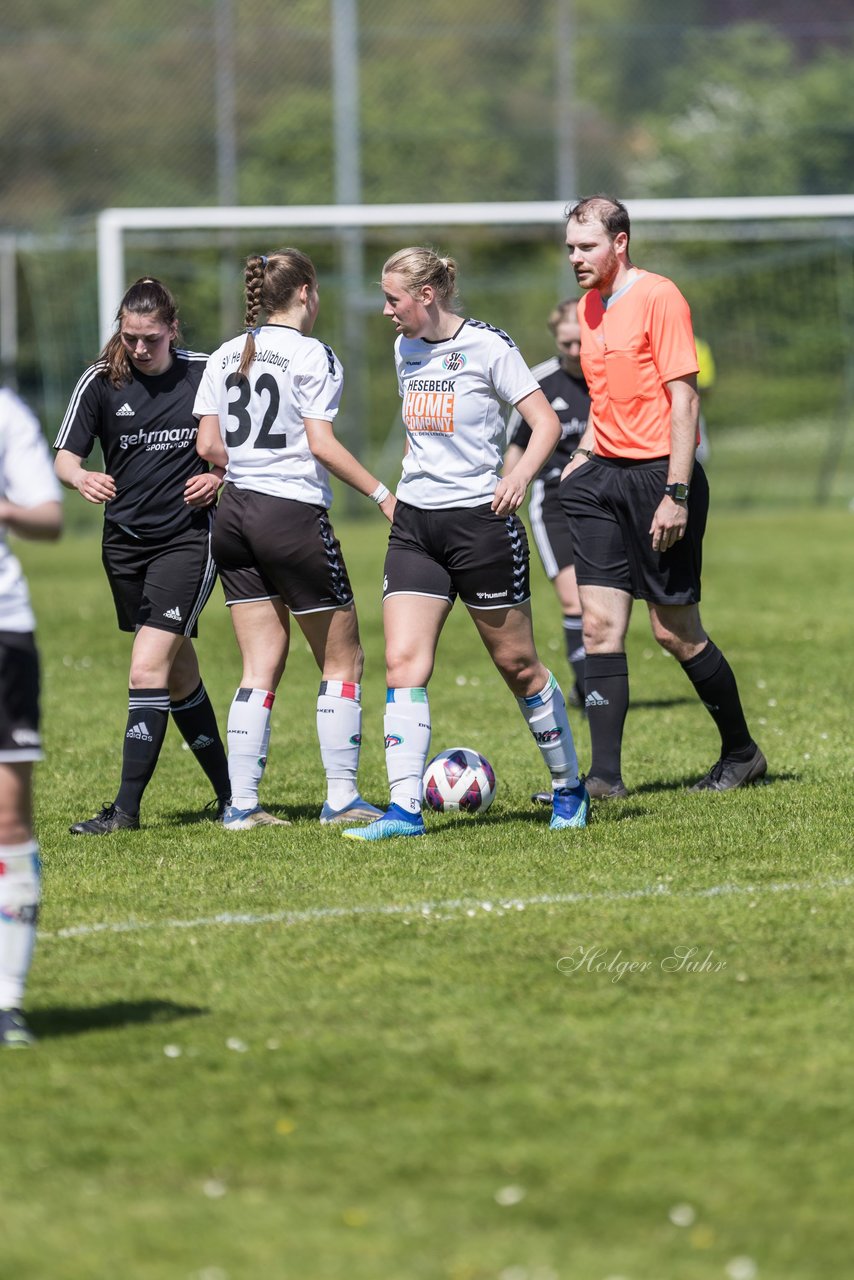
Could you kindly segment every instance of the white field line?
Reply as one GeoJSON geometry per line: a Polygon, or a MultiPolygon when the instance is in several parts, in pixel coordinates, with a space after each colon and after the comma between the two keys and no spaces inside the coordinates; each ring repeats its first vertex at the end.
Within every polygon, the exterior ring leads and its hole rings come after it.
{"type": "Polygon", "coordinates": [[[70,926],[52,932],[39,930],[39,942],[87,938],[106,933],[120,934],[154,930],[200,929],[215,926],[250,926],[278,924],[288,927],[328,920],[382,917],[445,920],[465,915],[472,917],[498,916],[539,906],[549,907],[659,899],[675,901],[711,899],[721,897],[756,897],[769,894],[806,894],[853,888],[854,880],[853,876],[816,881],[774,882],[756,885],[722,884],[702,888],[672,891],[665,883],[618,892],[547,894],[525,898],[475,899],[456,899],[410,904],[377,904],[319,907],[293,911],[285,910],[261,914],[224,912],[216,915],[185,920],[169,919],[146,921],[132,919],[116,922],[100,922],[70,926]]]}

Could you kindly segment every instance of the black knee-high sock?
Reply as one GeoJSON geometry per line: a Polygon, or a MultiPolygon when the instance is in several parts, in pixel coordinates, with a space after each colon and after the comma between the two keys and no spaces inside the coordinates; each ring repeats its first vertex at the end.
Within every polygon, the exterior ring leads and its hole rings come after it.
{"type": "Polygon", "coordinates": [[[227,758],[218,728],[215,713],[203,683],[201,681],[195,691],[180,701],[170,703],[170,709],[176,725],[211,783],[218,798],[227,800],[230,796],[230,788],[227,758]]]}
{"type": "Polygon", "coordinates": [[[585,652],[582,635],[582,618],[580,614],[565,614],[563,620],[567,659],[573,671],[577,688],[583,694],[585,686],[585,652]]]}
{"type": "Polygon", "coordinates": [[[121,783],[115,803],[123,811],[134,815],[138,814],[143,793],[153,774],[165,736],[168,723],[169,705],[168,689],[129,689],[129,711],[123,751],[121,783]]]}
{"type": "Polygon", "coordinates": [[[621,780],[621,749],[624,724],[629,702],[629,688],[627,658],[624,652],[605,654],[587,654],[585,661],[585,703],[591,740],[592,757],[589,775],[612,783],[621,780]]]}
{"type": "Polygon", "coordinates": [[[754,745],[744,715],[734,675],[725,657],[710,639],[702,651],[693,658],[681,664],[706,708],[720,731],[722,756],[735,755],[752,749],[754,745]]]}

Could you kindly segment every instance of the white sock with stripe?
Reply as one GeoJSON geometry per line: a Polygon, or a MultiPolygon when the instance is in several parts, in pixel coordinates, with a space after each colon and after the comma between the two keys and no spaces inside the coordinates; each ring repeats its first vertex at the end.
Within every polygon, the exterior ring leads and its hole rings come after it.
{"type": "Polygon", "coordinates": [[[20,1008],[23,1001],[25,986],[34,947],[40,894],[39,845],[34,840],[18,846],[0,846],[0,1009],[20,1008]]]}
{"type": "Polygon", "coordinates": [[[359,683],[325,680],[320,683],[316,712],[317,732],[322,761],[327,781],[327,801],[334,810],[341,810],[358,796],[357,775],[361,742],[361,687],[359,683]]]}
{"type": "Polygon", "coordinates": [[[259,806],[258,789],[266,767],[271,725],[271,713],[276,694],[266,690],[240,687],[236,692],[229,711],[227,729],[228,763],[232,805],[240,809],[252,809],[259,806]]]}
{"type": "Polygon", "coordinates": [[[385,757],[390,789],[390,801],[409,813],[419,813],[421,808],[424,772],[430,747],[431,731],[430,711],[426,688],[389,688],[384,719],[385,745],[385,757]]]}
{"type": "Polygon", "coordinates": [[[577,786],[579,781],[577,757],[563,695],[553,674],[549,671],[547,683],[540,692],[528,697],[517,698],[518,705],[551,774],[553,789],[577,786]]]}

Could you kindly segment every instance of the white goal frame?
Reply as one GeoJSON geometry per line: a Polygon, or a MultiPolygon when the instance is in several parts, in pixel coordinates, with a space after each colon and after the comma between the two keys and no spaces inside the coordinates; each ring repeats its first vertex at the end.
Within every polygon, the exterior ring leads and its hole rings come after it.
{"type": "MultiPolygon", "coordinates": [[[[97,243],[100,339],[102,347],[112,334],[116,311],[125,290],[125,233],[132,230],[151,231],[323,228],[338,231],[383,227],[518,226],[561,226],[564,218],[565,201],[414,204],[162,207],[107,208],[97,217],[97,243]]],[[[817,196],[733,197],[674,199],[643,199],[626,202],[633,224],[695,223],[708,225],[741,222],[765,223],[782,221],[854,218],[854,194],[817,196]]]]}

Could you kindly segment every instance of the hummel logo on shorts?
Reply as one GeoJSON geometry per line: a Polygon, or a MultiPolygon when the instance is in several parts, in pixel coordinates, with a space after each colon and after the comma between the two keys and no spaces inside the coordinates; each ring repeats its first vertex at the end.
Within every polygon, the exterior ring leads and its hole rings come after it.
{"type": "Polygon", "coordinates": [[[585,707],[602,706],[609,705],[609,700],[605,698],[597,691],[593,690],[586,696],[585,703],[585,707]]]}
{"type": "Polygon", "coordinates": [[[178,607],[176,606],[171,609],[164,612],[163,616],[171,620],[178,621],[178,622],[182,621],[182,616],[178,607]]]}
{"type": "Polygon", "coordinates": [[[116,413],[116,416],[126,417],[129,416],[135,416],[134,411],[126,401],[116,413]]]}
{"type": "Polygon", "coordinates": [[[144,741],[154,741],[144,721],[140,721],[126,732],[126,737],[129,738],[144,741]]]}

